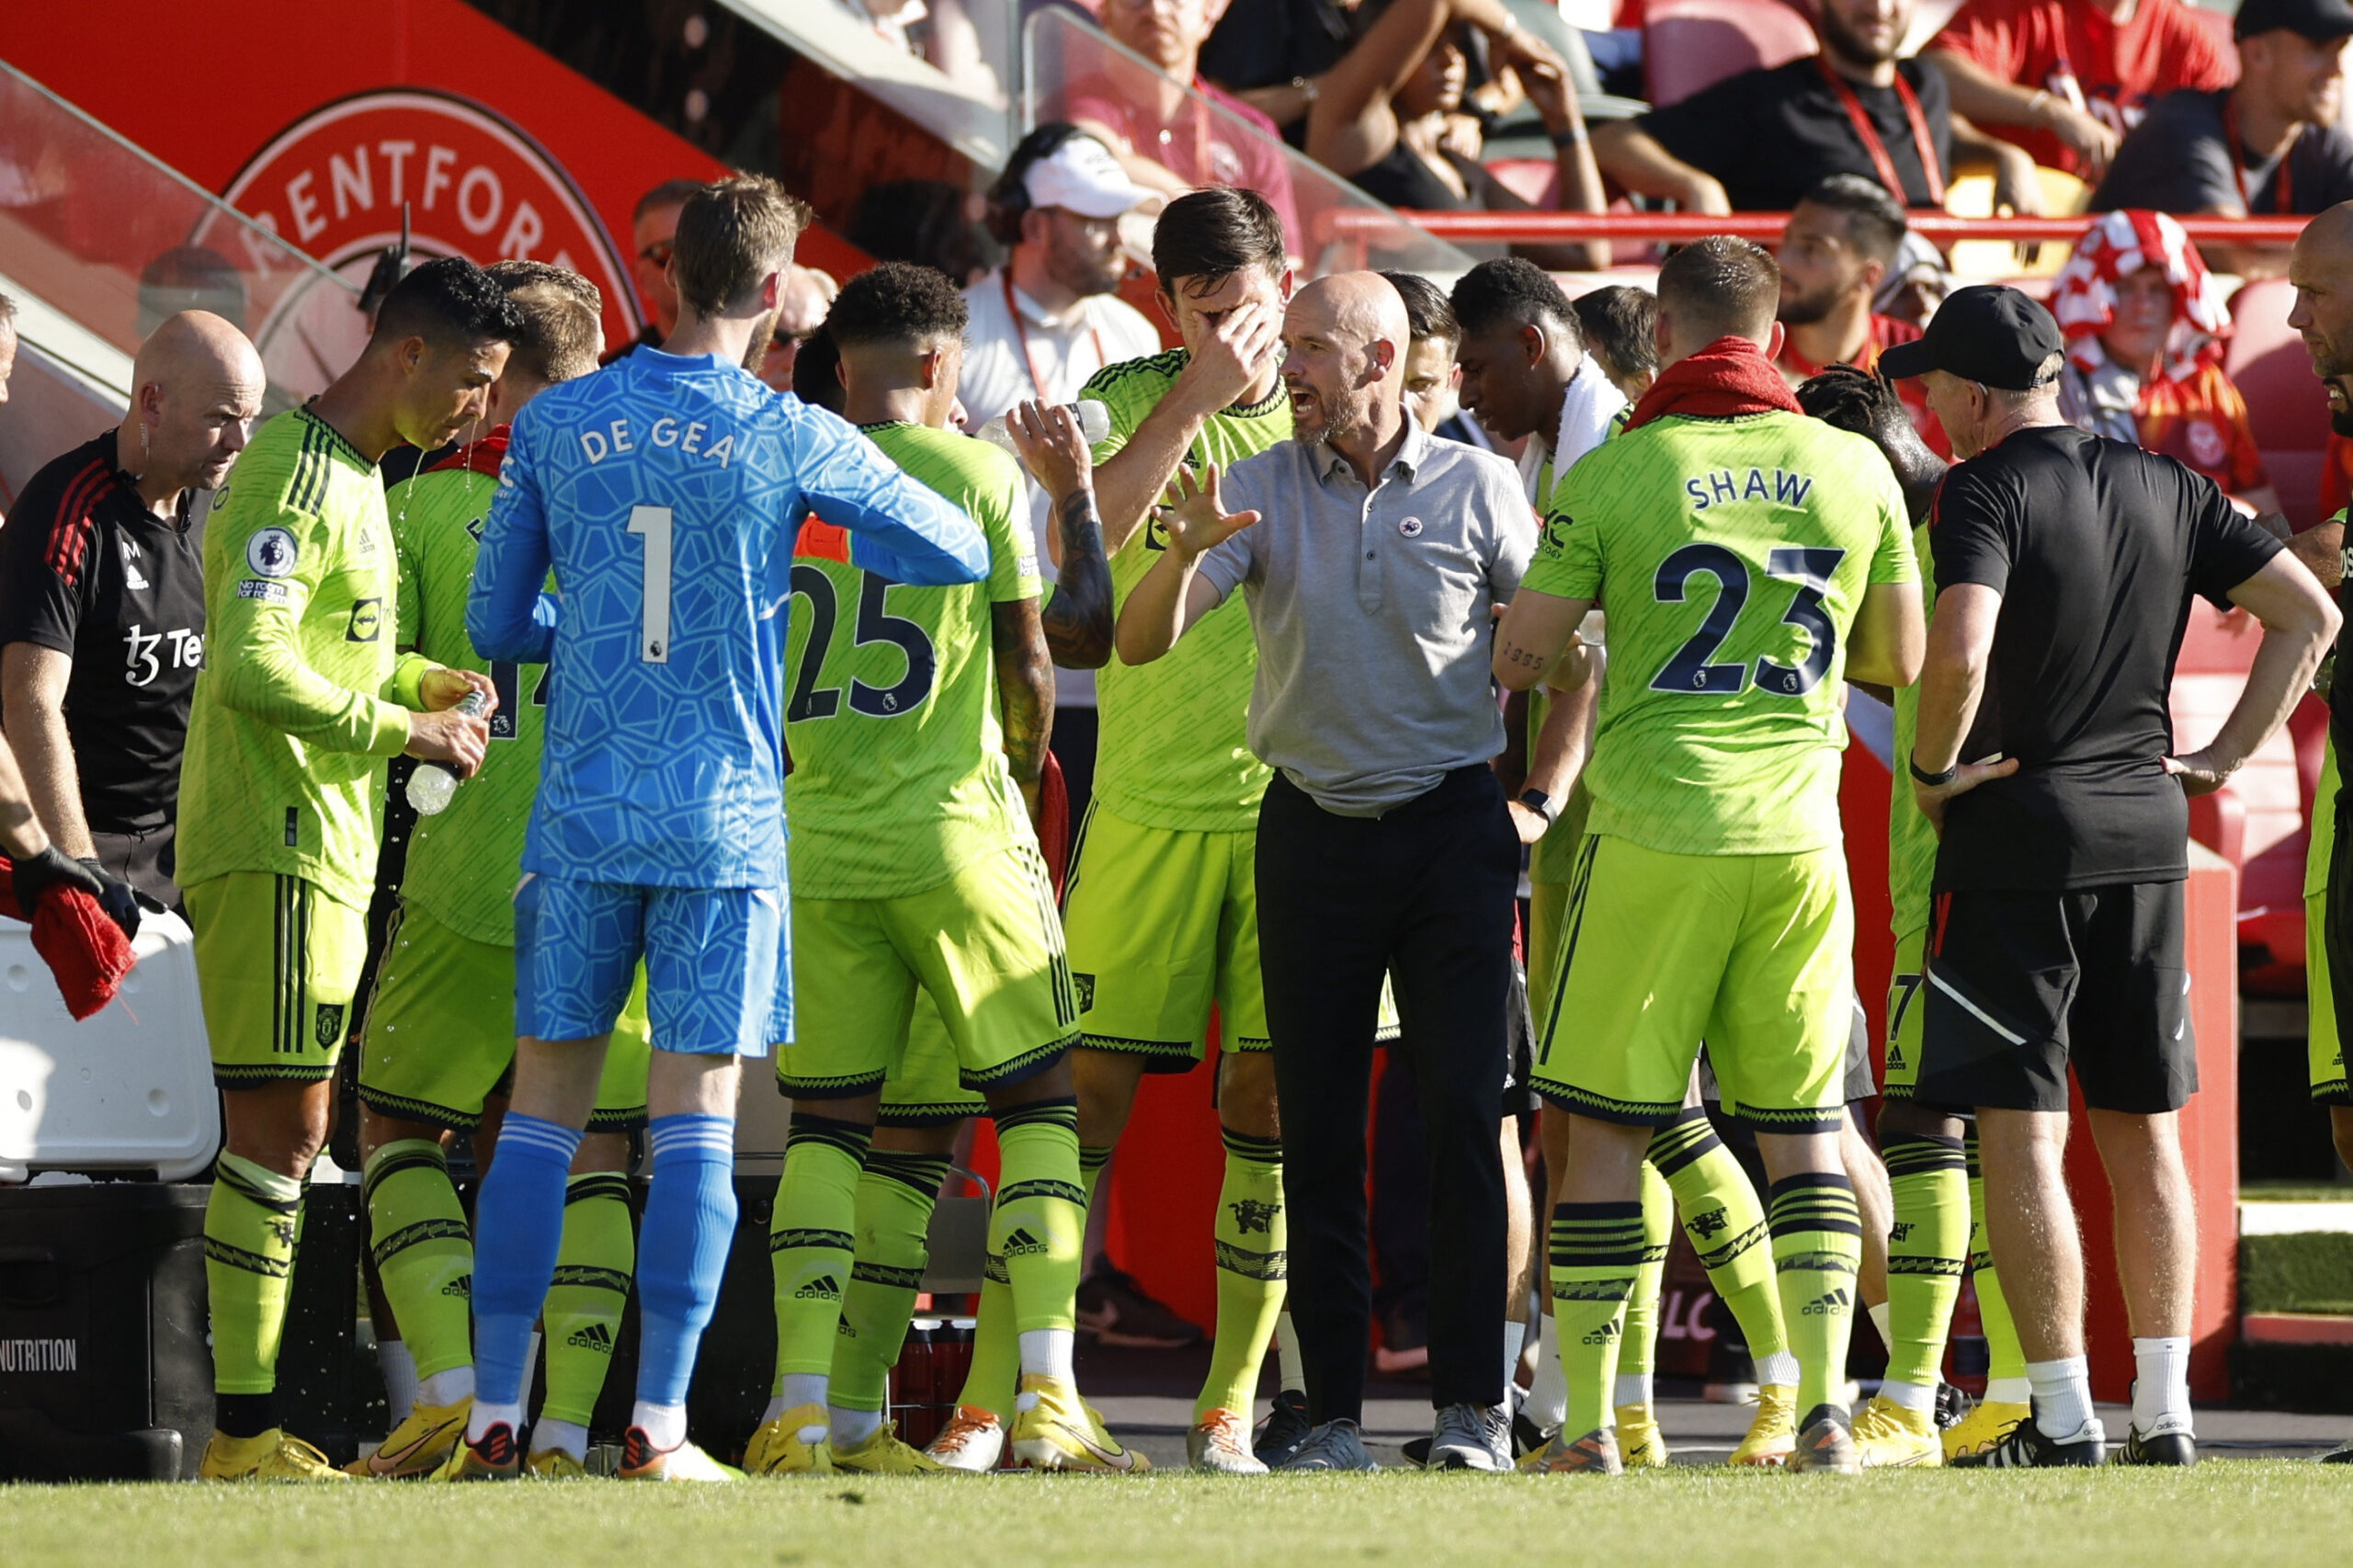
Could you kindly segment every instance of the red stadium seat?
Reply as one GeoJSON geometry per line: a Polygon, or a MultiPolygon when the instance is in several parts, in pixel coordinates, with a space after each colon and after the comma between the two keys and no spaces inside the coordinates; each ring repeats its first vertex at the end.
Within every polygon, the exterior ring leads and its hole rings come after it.
{"type": "Polygon", "coordinates": [[[2284,278],[2252,281],[2238,290],[2231,304],[2234,325],[2224,365],[2247,403],[2252,427],[2290,521],[2300,529],[2319,522],[2320,474],[2328,437],[2328,411],[2299,334],[2286,324],[2294,292],[2284,278]]]}
{"type": "Polygon", "coordinates": [[[1727,77],[1760,66],[1772,67],[1817,51],[1818,46],[1811,22],[1802,11],[1779,0],[1649,0],[1644,16],[1644,66],[1651,102],[1656,107],[1674,104],[1727,77]]]}

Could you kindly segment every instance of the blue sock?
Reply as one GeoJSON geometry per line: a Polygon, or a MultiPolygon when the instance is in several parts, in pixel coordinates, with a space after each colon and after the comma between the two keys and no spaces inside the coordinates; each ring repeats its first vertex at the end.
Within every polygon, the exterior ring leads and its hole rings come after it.
{"type": "Polygon", "coordinates": [[[642,1403],[676,1407],[684,1404],[700,1336],[713,1312],[739,1212],[733,1183],[734,1120],[727,1116],[681,1114],[654,1118],[647,1128],[653,1171],[641,1234],[637,1266],[642,1333],[637,1397],[642,1403]]]}
{"type": "Polygon", "coordinates": [[[519,1404],[524,1397],[530,1337],[558,1261],[569,1168],[582,1139],[583,1131],[519,1113],[509,1113],[502,1125],[490,1171],[478,1196],[472,1297],[477,1398],[487,1404],[519,1404]]]}

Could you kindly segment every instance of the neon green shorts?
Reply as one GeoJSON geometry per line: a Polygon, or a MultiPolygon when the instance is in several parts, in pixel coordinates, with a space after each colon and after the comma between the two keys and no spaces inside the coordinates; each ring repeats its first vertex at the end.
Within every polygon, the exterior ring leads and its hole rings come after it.
{"type": "Polygon", "coordinates": [[[226,1090],[282,1082],[319,1082],[332,1075],[340,1056],[367,949],[366,911],[347,906],[303,879],[261,871],[233,871],[183,889],[194,932],[194,951],[216,1085],[226,1090]]]}
{"type": "Polygon", "coordinates": [[[1048,872],[1035,844],[1026,840],[965,866],[938,888],[897,898],[858,900],[795,898],[792,907],[792,954],[797,1040],[778,1051],[778,1077],[782,1092],[802,1099],[848,1098],[875,1091],[905,1062],[918,992],[928,993],[952,1047],[958,1085],[973,1092],[1029,1076],[1063,1053],[1076,1040],[1079,1009],[1048,872]]]}
{"type": "Polygon", "coordinates": [[[984,1096],[963,1087],[954,1042],[928,991],[918,994],[913,1011],[905,1051],[886,1078],[877,1116],[877,1125],[901,1127],[938,1126],[988,1113],[984,1096]]]}
{"type": "Polygon", "coordinates": [[[1882,1095],[1891,1099],[1912,1099],[1919,1070],[1926,998],[1921,993],[1925,979],[1925,942],[1927,929],[1924,926],[1896,938],[1890,988],[1886,1005],[1887,1032],[1882,1095]]]}
{"type": "Polygon", "coordinates": [[[2353,1108],[2353,1094],[2334,1008],[2333,981],[2325,937],[2328,894],[2325,891],[2306,897],[2307,920],[2306,926],[2309,1056],[2311,1092],[2314,1101],[2334,1107],[2353,1108]]]}
{"type": "MultiPolygon", "coordinates": [[[[510,946],[480,942],[459,935],[421,908],[405,903],[395,912],[367,1007],[362,1032],[358,1094],[363,1103],[383,1115],[467,1131],[478,1126],[487,1096],[506,1091],[515,1055],[515,949],[510,946]]],[[[644,1124],[650,1050],[644,978],[642,969],[612,1033],[589,1129],[623,1131],[644,1124]]]]}
{"type": "Polygon", "coordinates": [[[1542,1026],[1532,1085],[1546,1098],[1575,1114],[1630,1124],[1660,1125],[1679,1114],[1702,1038],[1722,1088],[1724,1109],[1772,1132],[1834,1131],[1843,1119],[1846,1052],[1852,1027],[1852,920],[1843,855],[1837,848],[1779,856],[1683,856],[1650,850],[1612,835],[1588,838],[1573,881],[1559,962],[1563,968],[1542,1026]]]}
{"type": "Polygon", "coordinates": [[[1203,1057],[1211,1003],[1218,1008],[1222,1048],[1247,1051],[1271,1049],[1262,992],[1255,879],[1256,831],[1191,832],[1146,827],[1113,815],[1096,803],[1084,819],[1066,896],[1065,915],[1086,1048],[1141,1055],[1151,1072],[1184,1072],[1203,1057]]]}

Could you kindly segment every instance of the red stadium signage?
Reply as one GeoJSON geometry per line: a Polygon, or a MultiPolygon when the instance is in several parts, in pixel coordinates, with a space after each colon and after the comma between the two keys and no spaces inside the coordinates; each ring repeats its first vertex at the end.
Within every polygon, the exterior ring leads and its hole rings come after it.
{"type": "Polygon", "coordinates": [[[362,92],[313,109],[277,135],[244,165],[222,194],[231,205],[358,284],[364,281],[378,252],[399,240],[405,205],[415,255],[462,255],[483,265],[506,258],[546,261],[579,271],[603,291],[607,340],[626,341],[642,322],[627,261],[571,176],[539,143],[509,120],[469,98],[402,86],[362,92]]]}

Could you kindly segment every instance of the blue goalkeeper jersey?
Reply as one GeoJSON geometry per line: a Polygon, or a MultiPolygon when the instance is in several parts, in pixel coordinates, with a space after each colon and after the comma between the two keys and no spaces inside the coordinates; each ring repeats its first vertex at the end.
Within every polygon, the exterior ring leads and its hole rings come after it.
{"type": "Polygon", "coordinates": [[[718,357],[688,358],[642,349],[597,373],[540,393],[517,415],[478,555],[466,618],[470,639],[484,659],[551,665],[542,770],[526,841],[525,869],[578,881],[667,888],[780,886],[786,881],[782,771],[783,655],[793,540],[809,514],[850,531],[855,564],[894,581],[930,586],[977,581],[989,570],[988,544],[965,513],[901,471],[837,416],[776,393],[718,357]]]}

